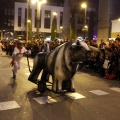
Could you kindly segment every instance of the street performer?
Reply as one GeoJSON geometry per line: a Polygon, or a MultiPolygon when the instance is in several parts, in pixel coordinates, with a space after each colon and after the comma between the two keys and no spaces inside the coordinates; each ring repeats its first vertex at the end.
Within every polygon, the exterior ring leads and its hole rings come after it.
{"type": "Polygon", "coordinates": [[[16,79],[16,76],[17,72],[20,68],[21,64],[21,60],[24,54],[30,54],[30,51],[26,49],[23,45],[23,41],[18,41],[15,48],[14,49],[12,56],[12,60],[10,64],[12,67],[13,65],[13,71],[12,69],[13,73],[13,79],[16,79]]]}

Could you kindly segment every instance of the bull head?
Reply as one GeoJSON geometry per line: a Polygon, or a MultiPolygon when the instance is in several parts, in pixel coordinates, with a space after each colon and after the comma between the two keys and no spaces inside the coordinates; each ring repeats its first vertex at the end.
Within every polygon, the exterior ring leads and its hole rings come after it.
{"type": "Polygon", "coordinates": [[[81,41],[80,44],[73,43],[71,46],[71,49],[70,49],[72,53],[71,54],[73,60],[76,61],[82,60],[86,60],[89,55],[90,51],[89,47],[88,46],[85,42],[81,41]]]}

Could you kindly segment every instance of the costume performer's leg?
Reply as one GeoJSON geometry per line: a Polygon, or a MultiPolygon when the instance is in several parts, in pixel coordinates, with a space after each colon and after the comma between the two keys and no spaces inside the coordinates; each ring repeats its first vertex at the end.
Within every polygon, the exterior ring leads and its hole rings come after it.
{"type": "Polygon", "coordinates": [[[45,63],[46,53],[39,53],[35,56],[33,68],[31,73],[29,77],[28,78],[29,81],[33,82],[37,82],[37,79],[41,71],[41,70],[45,68],[45,63]]]}
{"type": "Polygon", "coordinates": [[[46,82],[50,81],[49,80],[49,76],[50,76],[47,70],[45,69],[43,69],[43,74],[42,72],[41,80],[42,80],[46,82]]]}
{"type": "Polygon", "coordinates": [[[13,75],[16,75],[17,74],[18,66],[18,62],[16,61],[14,62],[13,71],[13,75]]]}

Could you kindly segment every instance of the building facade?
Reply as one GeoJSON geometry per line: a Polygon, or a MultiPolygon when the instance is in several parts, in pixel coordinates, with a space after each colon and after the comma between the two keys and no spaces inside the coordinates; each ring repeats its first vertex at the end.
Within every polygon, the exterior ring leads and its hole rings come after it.
{"type": "MultiPolygon", "coordinates": [[[[60,26],[62,25],[63,13],[63,7],[58,6],[42,5],[40,11],[40,32],[45,33],[43,34],[51,33],[51,30],[53,18],[54,17],[53,12],[56,12],[57,14],[57,33],[61,32],[60,31],[60,26]]],[[[20,32],[18,31],[24,32],[26,31],[26,27],[27,15],[27,3],[23,3],[15,2],[15,7],[14,22],[14,32],[20,32]]],[[[36,4],[32,4],[30,5],[30,9],[32,17],[32,18],[29,23],[30,24],[32,24],[32,31],[34,34],[37,30],[37,26],[36,24],[37,20],[36,16],[37,18],[37,11],[36,7],[37,8],[36,4]]]]}
{"type": "MultiPolygon", "coordinates": [[[[75,35],[76,37],[85,35],[84,34],[84,32],[82,30],[84,26],[85,16],[85,10],[80,8],[82,7],[81,6],[82,2],[87,2],[87,6],[86,19],[88,23],[89,21],[89,15],[90,11],[94,11],[97,15],[98,3],[99,2],[96,3],[94,2],[99,0],[88,0],[90,1],[82,0],[73,0],[75,1],[69,0],[47,0],[47,3],[41,6],[40,19],[40,32],[44,33],[45,36],[50,35],[51,31],[51,26],[53,18],[53,16],[52,12],[55,11],[57,12],[57,33],[63,32],[62,38],[69,38],[70,32],[71,22],[70,24],[71,17],[71,13],[74,9],[75,21],[75,35]],[[62,26],[62,29],[60,29],[60,26],[62,26]]],[[[26,26],[27,20],[27,0],[1,0],[0,3],[4,5],[2,7],[1,5],[0,12],[1,15],[0,20],[0,31],[2,31],[5,37],[5,38],[12,39],[12,36],[15,34],[20,35],[18,34],[23,34],[25,35],[26,30],[27,32],[27,24],[26,26]]],[[[37,24],[36,17],[37,11],[36,4],[30,4],[30,9],[32,17],[29,24],[33,25],[32,26],[32,33],[35,33],[37,28],[36,22],[37,24]]],[[[96,33],[97,29],[97,23],[96,26],[94,28],[94,33],[96,33]]],[[[98,17],[94,18],[97,19],[97,18],[98,17]]]]}
{"type": "MultiPolygon", "coordinates": [[[[0,3],[2,6],[0,8],[0,15],[1,13],[0,22],[0,31],[1,39],[13,39],[13,34],[18,35],[23,34],[24,36],[26,31],[27,13],[27,0],[1,0],[0,3]]],[[[47,1],[46,5],[42,5],[41,9],[41,13],[40,13],[41,18],[40,19],[42,24],[40,24],[40,30],[41,32],[50,33],[51,28],[51,24],[53,17],[53,16],[52,12],[55,11],[57,12],[57,30],[58,34],[60,30],[59,26],[61,26],[63,21],[63,8],[64,0],[58,0],[56,3],[56,0],[47,0],[47,1]]],[[[30,4],[30,10],[32,14],[32,18],[31,22],[32,26],[32,32],[34,33],[36,30],[37,25],[36,24],[36,14],[37,10],[36,4],[30,4]]],[[[28,0],[30,1],[32,0],[28,0]]]]}
{"type": "MultiPolygon", "coordinates": [[[[120,16],[120,7],[119,0],[100,0],[99,3],[99,16],[98,20],[99,18],[98,29],[98,41],[99,43],[101,39],[104,39],[107,43],[108,38],[115,37],[115,35],[120,34],[120,32],[117,31],[117,33],[113,35],[110,33],[117,30],[112,30],[112,21],[116,20],[114,21],[116,22],[120,16]]],[[[120,25],[119,23],[118,25],[120,25]]]]}

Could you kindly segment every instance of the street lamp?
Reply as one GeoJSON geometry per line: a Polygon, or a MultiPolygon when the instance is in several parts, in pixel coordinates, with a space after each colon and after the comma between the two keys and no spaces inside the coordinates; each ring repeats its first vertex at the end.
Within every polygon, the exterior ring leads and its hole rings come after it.
{"type": "Polygon", "coordinates": [[[47,0],[37,0],[37,34],[39,34],[40,21],[40,15],[41,5],[47,2],[45,1],[47,0]]]}
{"type": "Polygon", "coordinates": [[[85,9],[85,25],[86,23],[86,16],[87,8],[87,4],[86,3],[82,3],[81,6],[81,7],[85,9]]]}
{"type": "Polygon", "coordinates": [[[84,34],[84,39],[86,36],[86,32],[88,28],[88,26],[86,24],[87,20],[86,22],[86,16],[87,8],[87,4],[86,3],[82,3],[81,6],[84,10],[85,8],[85,13],[84,24],[84,29],[83,27],[84,34]]]}
{"type": "Polygon", "coordinates": [[[84,28],[87,29],[88,27],[89,26],[85,25],[84,28]]]}
{"type": "Polygon", "coordinates": [[[27,0],[27,13],[26,26],[26,40],[28,40],[28,16],[29,10],[28,12],[29,6],[29,0],[27,0]]]}
{"type": "Polygon", "coordinates": [[[54,11],[53,14],[55,16],[57,16],[57,12],[54,11]]]}
{"type": "Polygon", "coordinates": [[[57,20],[56,16],[58,15],[56,11],[53,12],[53,13],[55,25],[55,31],[54,29],[55,34],[55,38],[56,38],[57,30],[57,20]]]}
{"type": "Polygon", "coordinates": [[[27,3],[27,18],[26,31],[26,40],[28,40],[28,22],[30,21],[28,21],[30,14],[29,16],[30,8],[30,3],[37,3],[37,30],[36,28],[37,33],[39,33],[40,19],[40,13],[41,5],[47,2],[45,1],[47,0],[28,0],[27,3]]]}
{"type": "Polygon", "coordinates": [[[60,26],[60,34],[61,32],[60,37],[62,37],[62,34],[63,26],[60,26]]]}
{"type": "Polygon", "coordinates": [[[28,23],[32,21],[27,20],[29,19],[29,14],[30,10],[29,12],[30,8],[30,3],[37,3],[37,27],[36,31],[38,35],[39,33],[40,19],[40,13],[41,5],[47,2],[45,1],[47,0],[27,0],[27,17],[26,30],[26,40],[28,40],[28,23]]]}
{"type": "Polygon", "coordinates": [[[32,21],[28,20],[26,21],[29,23],[32,21]]]}

